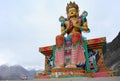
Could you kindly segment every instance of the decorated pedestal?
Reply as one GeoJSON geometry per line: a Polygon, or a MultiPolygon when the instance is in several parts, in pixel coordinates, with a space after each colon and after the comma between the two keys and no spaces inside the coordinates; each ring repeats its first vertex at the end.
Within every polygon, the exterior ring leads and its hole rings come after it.
{"type": "MultiPolygon", "coordinates": [[[[86,40],[87,44],[88,52],[92,50],[95,51],[99,52],[98,53],[97,59],[96,62],[97,71],[95,71],[95,67],[93,65],[92,66],[90,62],[85,66],[86,68],[80,68],[82,67],[74,68],[64,68],[66,67],[60,68],[56,68],[52,67],[52,65],[50,63],[50,59],[54,59],[55,57],[55,53],[56,45],[43,47],[40,47],[39,50],[44,56],[45,54],[45,69],[44,73],[45,73],[43,76],[46,74],[48,76],[52,78],[61,78],[72,77],[70,78],[75,77],[109,77],[113,76],[113,71],[108,69],[104,64],[104,60],[103,55],[105,51],[106,42],[106,38],[104,37],[100,37],[102,38],[98,38],[86,40]],[[88,71],[87,69],[87,66],[89,66],[90,67],[88,71]]],[[[89,62],[89,57],[88,59],[89,62]]],[[[89,52],[88,55],[89,56],[89,52]]],[[[40,78],[39,76],[38,78],[40,78]]]]}

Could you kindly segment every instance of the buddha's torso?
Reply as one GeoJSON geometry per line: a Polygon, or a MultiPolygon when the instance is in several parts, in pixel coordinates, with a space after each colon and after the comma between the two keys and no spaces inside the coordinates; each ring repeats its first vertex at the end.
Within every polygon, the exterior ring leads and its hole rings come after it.
{"type": "Polygon", "coordinates": [[[81,24],[81,20],[78,18],[73,18],[75,19],[71,19],[65,22],[66,28],[67,29],[69,29],[71,25],[72,22],[72,28],[69,33],[66,34],[70,35],[76,32],[80,32],[79,28],[81,24]],[[71,20],[71,24],[70,22],[71,20]]]}

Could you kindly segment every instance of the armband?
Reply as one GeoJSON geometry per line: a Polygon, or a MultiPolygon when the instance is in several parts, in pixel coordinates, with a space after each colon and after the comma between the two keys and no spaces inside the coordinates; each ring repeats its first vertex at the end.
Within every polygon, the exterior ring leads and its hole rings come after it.
{"type": "Polygon", "coordinates": [[[81,25],[79,28],[82,32],[83,29],[81,25]]]}
{"type": "Polygon", "coordinates": [[[64,33],[66,33],[66,30],[64,30],[64,33]]]}
{"type": "Polygon", "coordinates": [[[64,23],[61,23],[61,26],[64,26],[64,23]]]}
{"type": "Polygon", "coordinates": [[[88,27],[88,32],[90,32],[90,29],[88,27]]]}

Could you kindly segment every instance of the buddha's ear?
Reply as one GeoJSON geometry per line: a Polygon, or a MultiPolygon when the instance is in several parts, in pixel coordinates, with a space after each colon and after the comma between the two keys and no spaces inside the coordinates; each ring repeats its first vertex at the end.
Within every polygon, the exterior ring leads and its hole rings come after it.
{"type": "Polygon", "coordinates": [[[76,16],[79,17],[79,12],[78,13],[77,11],[76,16]]]}
{"type": "Polygon", "coordinates": [[[68,12],[67,15],[68,20],[70,17],[68,12]]]}

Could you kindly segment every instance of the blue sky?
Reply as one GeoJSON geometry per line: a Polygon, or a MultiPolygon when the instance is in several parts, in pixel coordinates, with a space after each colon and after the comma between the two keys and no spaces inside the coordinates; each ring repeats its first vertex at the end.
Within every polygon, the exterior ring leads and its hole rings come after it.
{"type": "MultiPolygon", "coordinates": [[[[45,69],[44,68],[44,56],[38,51],[40,46],[41,47],[55,44],[55,36],[59,34],[60,34],[60,23],[58,20],[62,14],[65,18],[66,16],[66,5],[70,0],[0,0],[0,65],[3,64],[11,64],[9,65],[19,64],[27,68],[45,69]]],[[[79,6],[80,10],[80,15],[85,9],[88,13],[88,18],[87,16],[89,28],[91,29],[91,33],[83,33],[83,36],[87,37],[87,39],[103,37],[105,36],[107,38],[107,42],[111,42],[117,35],[120,31],[120,4],[119,6],[120,1],[118,0],[72,0],[71,1],[75,1],[79,6]]]]}

